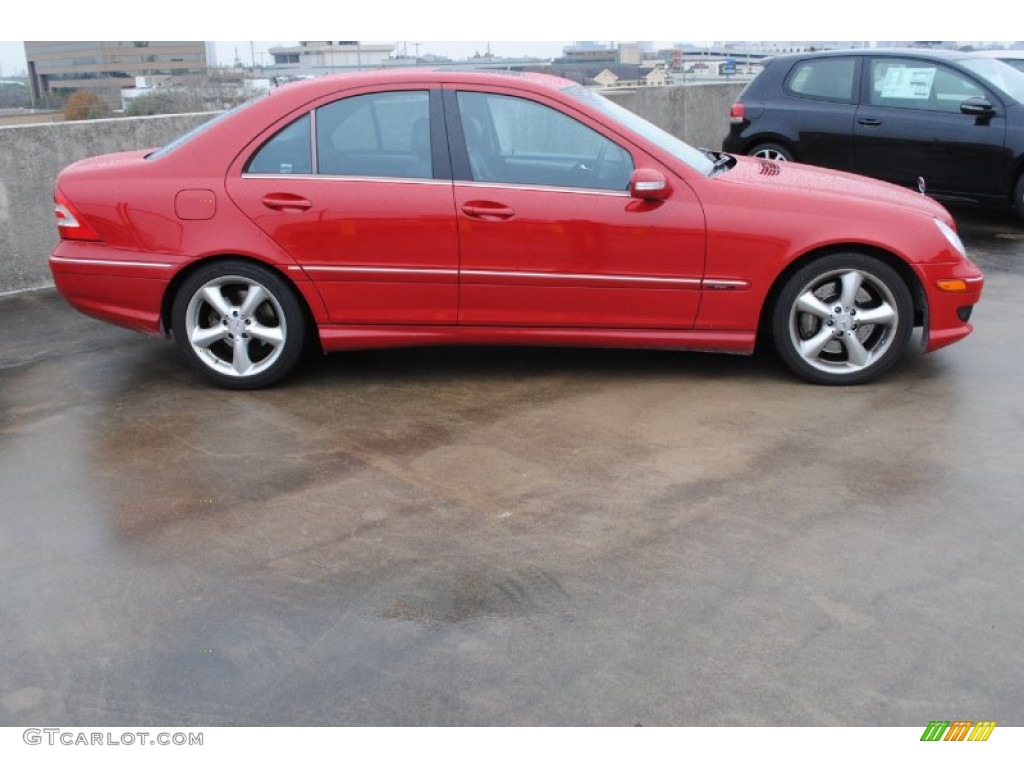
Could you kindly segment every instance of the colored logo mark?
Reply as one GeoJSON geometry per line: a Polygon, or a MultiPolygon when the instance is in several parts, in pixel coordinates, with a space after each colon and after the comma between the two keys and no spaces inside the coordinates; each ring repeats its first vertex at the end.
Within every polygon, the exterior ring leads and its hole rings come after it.
{"type": "Polygon", "coordinates": [[[920,740],[925,741],[987,741],[997,724],[996,721],[938,721],[931,721],[926,728],[920,740]]]}

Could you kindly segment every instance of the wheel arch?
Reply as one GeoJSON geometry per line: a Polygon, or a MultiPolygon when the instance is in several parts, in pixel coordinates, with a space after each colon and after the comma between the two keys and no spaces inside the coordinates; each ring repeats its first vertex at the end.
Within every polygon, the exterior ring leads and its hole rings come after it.
{"type": "Polygon", "coordinates": [[[240,261],[271,270],[281,277],[298,301],[310,329],[315,332],[309,334],[310,344],[316,339],[315,343],[319,346],[319,337],[315,331],[319,325],[306,296],[287,272],[278,265],[250,256],[234,253],[222,253],[204,257],[192,262],[177,272],[168,284],[161,301],[160,314],[161,329],[165,337],[171,337],[172,321],[172,310],[175,298],[183,283],[198,270],[220,261],[240,261]]]}
{"type": "Polygon", "coordinates": [[[1020,217],[1024,219],[1024,153],[1018,158],[1014,169],[1011,175],[1010,184],[1009,199],[1011,208],[1015,210],[1020,217]]]}
{"type": "Polygon", "coordinates": [[[787,150],[794,161],[798,161],[798,157],[799,153],[795,151],[794,147],[795,141],[783,135],[774,133],[762,133],[744,143],[743,154],[749,156],[754,149],[761,145],[770,144],[777,145],[787,150]]]}
{"type": "Polygon", "coordinates": [[[927,315],[927,298],[919,276],[907,262],[895,254],[882,248],[855,242],[833,244],[812,250],[792,260],[775,278],[763,302],[758,325],[757,342],[758,346],[770,340],[773,313],[781,291],[792,275],[806,265],[826,256],[837,253],[858,253],[877,258],[888,266],[894,269],[906,284],[912,298],[914,314],[914,327],[924,326],[927,315]]]}

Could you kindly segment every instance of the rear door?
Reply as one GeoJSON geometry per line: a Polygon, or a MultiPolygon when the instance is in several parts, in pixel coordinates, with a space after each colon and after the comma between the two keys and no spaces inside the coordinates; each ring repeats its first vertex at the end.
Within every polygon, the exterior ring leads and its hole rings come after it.
{"type": "Polygon", "coordinates": [[[458,247],[448,153],[443,134],[443,114],[439,90],[394,86],[384,90],[350,94],[324,101],[268,130],[261,146],[234,166],[227,181],[230,196],[263,231],[290,253],[317,285],[333,322],[349,324],[454,324],[457,320],[458,284],[458,247]]]}

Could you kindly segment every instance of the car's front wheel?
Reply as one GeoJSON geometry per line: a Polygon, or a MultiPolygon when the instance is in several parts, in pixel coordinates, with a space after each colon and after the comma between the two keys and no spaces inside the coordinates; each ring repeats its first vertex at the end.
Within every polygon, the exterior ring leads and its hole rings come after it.
{"type": "Polygon", "coordinates": [[[828,255],[803,266],[788,279],[777,297],[772,317],[772,330],[775,346],[784,363],[796,374],[813,383],[844,385],[861,384],[876,378],[891,368],[906,350],[913,330],[913,302],[907,285],[894,269],[877,258],[858,253],[828,255]]]}
{"type": "Polygon", "coordinates": [[[294,367],[303,352],[306,324],[299,300],[283,278],[268,268],[242,261],[229,260],[212,263],[189,276],[177,291],[172,308],[172,329],[177,346],[191,368],[218,385],[232,389],[255,389],[275,384],[294,367]]]}
{"type": "Polygon", "coordinates": [[[782,145],[771,143],[766,143],[755,146],[747,152],[748,155],[778,162],[785,162],[792,161],[794,158],[792,151],[782,145]]]}

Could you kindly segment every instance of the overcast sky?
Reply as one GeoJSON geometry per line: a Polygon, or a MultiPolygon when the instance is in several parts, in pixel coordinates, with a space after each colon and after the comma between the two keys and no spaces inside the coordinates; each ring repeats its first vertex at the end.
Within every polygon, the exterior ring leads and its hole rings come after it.
{"type": "MultiPolygon", "coordinates": [[[[398,51],[407,50],[409,55],[415,55],[418,42],[420,55],[431,53],[457,58],[462,58],[486,52],[489,41],[448,41],[396,40],[375,41],[395,46],[398,51]]],[[[244,64],[250,64],[255,53],[257,63],[270,63],[271,59],[266,53],[268,48],[280,45],[296,45],[298,41],[217,41],[217,64],[229,65],[234,62],[236,54],[244,64]]],[[[491,53],[502,56],[533,56],[544,57],[560,55],[562,47],[571,41],[528,42],[524,41],[490,41],[491,53]]],[[[26,68],[23,42],[0,42],[0,71],[4,75],[18,74],[26,68]]]]}
{"type": "MultiPolygon", "coordinates": [[[[485,51],[488,38],[495,55],[557,55],[566,41],[585,39],[610,41],[657,40],[690,41],[739,40],[1005,40],[1012,36],[1024,37],[1018,13],[1008,11],[1016,4],[1005,0],[978,0],[945,4],[894,3],[890,0],[859,0],[823,14],[820,0],[733,0],[719,6],[707,3],[612,4],[613,14],[593,2],[538,0],[518,0],[514,3],[481,4],[479,0],[445,0],[434,4],[419,0],[389,0],[385,3],[341,4],[324,0],[306,0],[296,14],[278,3],[255,0],[233,8],[218,6],[208,0],[176,0],[169,4],[133,6],[131,14],[125,14],[123,0],[92,0],[84,6],[71,0],[49,0],[44,4],[22,6],[17,17],[6,13],[0,44],[0,69],[6,76],[25,69],[23,40],[60,39],[124,40],[143,39],[200,39],[221,41],[241,36],[257,42],[257,54],[268,47],[266,41],[309,39],[326,35],[370,41],[381,40],[396,44],[421,42],[420,51],[459,57],[485,51]]],[[[249,40],[218,44],[218,60],[231,64],[236,46],[243,62],[252,61],[249,40]]]]}

